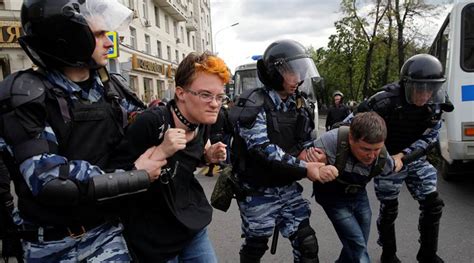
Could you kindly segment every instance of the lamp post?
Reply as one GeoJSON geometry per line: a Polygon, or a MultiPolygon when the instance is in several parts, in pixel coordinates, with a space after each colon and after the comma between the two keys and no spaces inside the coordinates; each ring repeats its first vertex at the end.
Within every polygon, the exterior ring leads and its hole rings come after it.
{"type": "Polygon", "coordinates": [[[215,33],[213,41],[214,47],[214,51],[216,55],[217,53],[217,38],[218,34],[224,30],[228,29],[235,26],[239,25],[239,22],[237,22],[235,23],[220,29],[215,33]]]}

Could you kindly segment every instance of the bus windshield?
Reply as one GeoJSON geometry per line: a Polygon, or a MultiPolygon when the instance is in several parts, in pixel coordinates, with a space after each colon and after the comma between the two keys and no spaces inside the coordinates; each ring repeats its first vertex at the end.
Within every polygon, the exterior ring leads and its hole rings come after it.
{"type": "Polygon", "coordinates": [[[263,85],[258,78],[256,69],[247,69],[249,70],[244,70],[236,71],[235,74],[235,81],[234,81],[236,93],[240,94],[245,91],[248,90],[260,87],[264,86],[263,85]]]}

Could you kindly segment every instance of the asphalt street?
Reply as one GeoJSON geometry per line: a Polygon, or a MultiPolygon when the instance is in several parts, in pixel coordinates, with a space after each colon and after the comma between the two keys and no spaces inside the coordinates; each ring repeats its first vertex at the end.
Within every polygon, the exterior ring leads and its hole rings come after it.
{"type": "MultiPolygon", "coordinates": [[[[440,230],[439,253],[447,263],[474,263],[474,229],[472,225],[474,217],[474,171],[468,171],[466,175],[452,182],[447,182],[440,178],[438,182],[438,189],[446,204],[441,222],[440,230]]],[[[219,262],[239,262],[239,250],[242,242],[240,226],[241,221],[235,199],[227,213],[214,209],[213,219],[208,228],[210,237],[216,251],[219,262]]],[[[415,257],[419,246],[417,225],[419,212],[418,205],[410,196],[405,186],[399,198],[399,215],[396,223],[399,257],[404,263],[416,262],[415,257]]],[[[300,181],[304,188],[303,196],[310,200],[312,209],[311,224],[315,229],[319,243],[319,257],[321,263],[335,262],[340,251],[341,245],[332,225],[321,208],[311,197],[311,182],[306,179],[300,181]]],[[[372,262],[378,262],[381,251],[380,247],[376,244],[377,234],[375,223],[378,212],[378,202],[375,197],[372,182],[367,187],[373,213],[370,238],[368,247],[372,262]]],[[[276,254],[272,255],[268,250],[261,262],[284,263],[294,262],[289,241],[280,236],[276,254]]],[[[198,173],[197,176],[209,198],[218,176],[208,177],[198,173]]],[[[320,123],[324,123],[325,119],[320,119],[320,123]]],[[[319,125],[321,134],[323,125],[319,125]]],[[[11,258],[10,262],[17,262],[11,258]]]]}
{"type": "MultiPolygon", "coordinates": [[[[474,171],[453,182],[447,182],[439,178],[438,189],[446,205],[441,219],[439,249],[439,255],[448,263],[474,263],[474,229],[472,225],[474,217],[474,171]]],[[[214,209],[213,220],[209,227],[209,233],[217,254],[219,262],[239,262],[239,250],[242,242],[240,226],[241,222],[237,205],[234,199],[230,208],[226,213],[214,209]]],[[[416,262],[415,257],[419,246],[418,241],[418,232],[417,228],[419,212],[417,202],[413,200],[404,186],[399,199],[399,214],[396,224],[396,230],[398,245],[398,256],[402,261],[407,263],[416,262]]],[[[321,263],[334,262],[337,258],[342,246],[330,222],[322,209],[311,196],[311,181],[304,179],[300,181],[304,188],[303,196],[310,200],[312,209],[311,224],[315,229],[319,244],[319,257],[321,263]]],[[[368,247],[372,262],[379,262],[381,248],[376,244],[377,234],[375,222],[377,217],[379,204],[375,197],[372,182],[367,187],[373,214],[370,238],[368,247]]],[[[293,262],[290,242],[280,236],[276,254],[272,255],[268,250],[261,262],[293,262]]],[[[198,174],[199,179],[209,198],[218,176],[211,178],[198,174]]],[[[324,124],[324,118],[319,122],[324,124]]]]}

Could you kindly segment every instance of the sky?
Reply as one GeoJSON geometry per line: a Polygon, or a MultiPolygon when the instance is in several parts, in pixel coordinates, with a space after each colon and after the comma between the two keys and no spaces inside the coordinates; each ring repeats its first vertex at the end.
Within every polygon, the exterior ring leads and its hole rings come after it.
{"type": "MultiPolygon", "coordinates": [[[[283,39],[293,39],[307,47],[311,46],[315,48],[326,47],[329,40],[329,36],[336,33],[334,23],[342,17],[338,0],[210,0],[211,6],[211,21],[214,43],[214,50],[226,63],[233,73],[238,65],[252,62],[252,55],[262,55],[269,44],[276,40],[283,39]],[[231,27],[235,22],[240,24],[231,27]]],[[[434,36],[444,19],[446,11],[440,11],[440,16],[430,21],[427,26],[422,26],[434,36]]],[[[439,3],[442,1],[432,0],[427,2],[435,2],[439,3]]]]}

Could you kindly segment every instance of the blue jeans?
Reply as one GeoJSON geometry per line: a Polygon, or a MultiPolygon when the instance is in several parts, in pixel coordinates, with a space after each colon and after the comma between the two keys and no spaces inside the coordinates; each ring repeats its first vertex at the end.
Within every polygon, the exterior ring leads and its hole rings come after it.
{"type": "Polygon", "coordinates": [[[353,196],[325,196],[321,194],[316,194],[316,201],[322,206],[332,223],[343,246],[339,257],[336,262],[341,263],[364,263],[371,262],[367,250],[367,244],[369,236],[371,220],[372,214],[366,191],[365,190],[353,196]]]}
{"type": "Polygon", "coordinates": [[[198,263],[217,263],[217,260],[214,249],[212,245],[208,236],[207,229],[205,228],[196,234],[196,235],[184,249],[182,249],[179,255],[172,259],[166,262],[169,263],[187,262],[198,263]]]}

